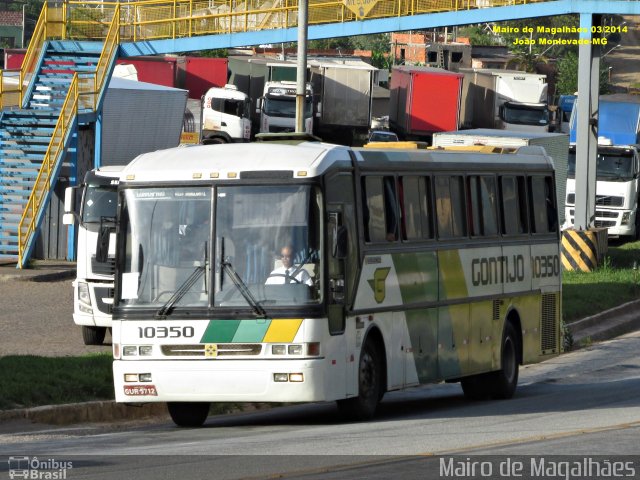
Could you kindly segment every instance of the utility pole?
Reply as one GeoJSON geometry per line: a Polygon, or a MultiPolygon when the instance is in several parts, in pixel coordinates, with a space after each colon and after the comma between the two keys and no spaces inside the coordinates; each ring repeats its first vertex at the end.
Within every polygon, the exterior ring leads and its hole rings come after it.
{"type": "Polygon", "coordinates": [[[27,4],[26,3],[22,5],[22,33],[21,44],[21,48],[25,49],[25,39],[26,33],[25,35],[26,21],[26,8],[27,4]]]}
{"type": "Polygon", "coordinates": [[[308,0],[300,0],[298,7],[298,34],[297,57],[297,69],[296,106],[296,122],[295,133],[304,133],[304,121],[306,86],[307,58],[307,42],[308,20],[308,0]]]}

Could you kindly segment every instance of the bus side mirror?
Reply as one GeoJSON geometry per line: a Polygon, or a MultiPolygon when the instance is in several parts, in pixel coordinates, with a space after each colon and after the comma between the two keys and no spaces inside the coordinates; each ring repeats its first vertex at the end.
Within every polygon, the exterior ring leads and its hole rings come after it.
{"type": "Polygon", "coordinates": [[[75,209],[76,199],[76,192],[80,191],[81,186],[74,186],[65,188],[64,204],[63,225],[73,225],[78,218],[79,217],[78,213],[75,209]]]}
{"type": "Polygon", "coordinates": [[[329,222],[331,234],[331,242],[332,240],[331,248],[332,256],[335,258],[341,259],[346,257],[348,248],[348,233],[347,228],[343,225],[341,225],[341,214],[338,212],[331,212],[329,215],[329,222]]]}
{"type": "Polygon", "coordinates": [[[263,97],[261,97],[257,99],[256,104],[256,113],[260,113],[262,109],[263,97]]]}

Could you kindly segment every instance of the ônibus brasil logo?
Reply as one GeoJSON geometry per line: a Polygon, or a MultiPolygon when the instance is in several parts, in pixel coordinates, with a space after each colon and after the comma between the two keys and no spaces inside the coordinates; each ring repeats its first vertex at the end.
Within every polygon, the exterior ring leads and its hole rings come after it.
{"type": "Polygon", "coordinates": [[[62,480],[67,478],[67,471],[73,468],[72,461],[62,461],[50,458],[40,459],[36,457],[20,456],[12,456],[8,458],[9,468],[9,475],[10,479],[62,480]]]}

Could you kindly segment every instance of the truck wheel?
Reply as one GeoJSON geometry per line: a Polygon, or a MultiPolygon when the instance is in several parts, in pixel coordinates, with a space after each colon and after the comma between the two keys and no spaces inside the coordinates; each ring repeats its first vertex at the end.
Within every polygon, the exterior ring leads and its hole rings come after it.
{"type": "Polygon", "coordinates": [[[358,396],[352,398],[336,401],[340,412],[349,418],[356,420],[366,420],[373,417],[383,393],[382,390],[382,363],[380,350],[373,341],[367,341],[364,346],[360,355],[358,371],[358,396]]]}
{"type": "Polygon", "coordinates": [[[170,416],[175,424],[180,427],[201,427],[208,417],[210,402],[168,402],[167,405],[170,416]]]}
{"type": "Polygon", "coordinates": [[[106,331],[106,327],[100,327],[82,326],[82,330],[83,340],[85,345],[102,345],[105,337],[106,331]]]}
{"type": "Polygon", "coordinates": [[[204,145],[217,144],[222,144],[227,143],[224,138],[218,137],[212,137],[214,138],[209,138],[204,140],[203,143],[204,145]]]}

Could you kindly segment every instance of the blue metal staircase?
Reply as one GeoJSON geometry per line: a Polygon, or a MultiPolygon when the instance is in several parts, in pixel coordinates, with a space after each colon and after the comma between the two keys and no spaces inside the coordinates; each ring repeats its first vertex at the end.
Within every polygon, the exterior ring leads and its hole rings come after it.
{"type": "MultiPolygon", "coordinates": [[[[22,267],[29,256],[35,242],[35,235],[24,235],[24,220],[31,222],[35,217],[35,225],[38,226],[51,196],[51,192],[71,141],[77,130],[78,118],[83,110],[79,109],[70,129],[63,131],[61,138],[54,138],[54,130],[60,118],[62,108],[76,72],[81,81],[83,76],[93,78],[103,47],[103,42],[50,41],[45,43],[38,66],[25,93],[21,109],[5,110],[0,115],[0,260],[16,261],[22,267]],[[48,170],[48,184],[43,199],[36,208],[27,208],[29,198],[36,186],[38,175],[41,169],[48,170]],[[61,145],[59,154],[43,168],[43,160],[48,157],[54,143],[61,145]],[[20,253],[19,233],[21,229],[26,242],[20,253]]],[[[93,115],[93,107],[85,110],[93,115]]]]}

